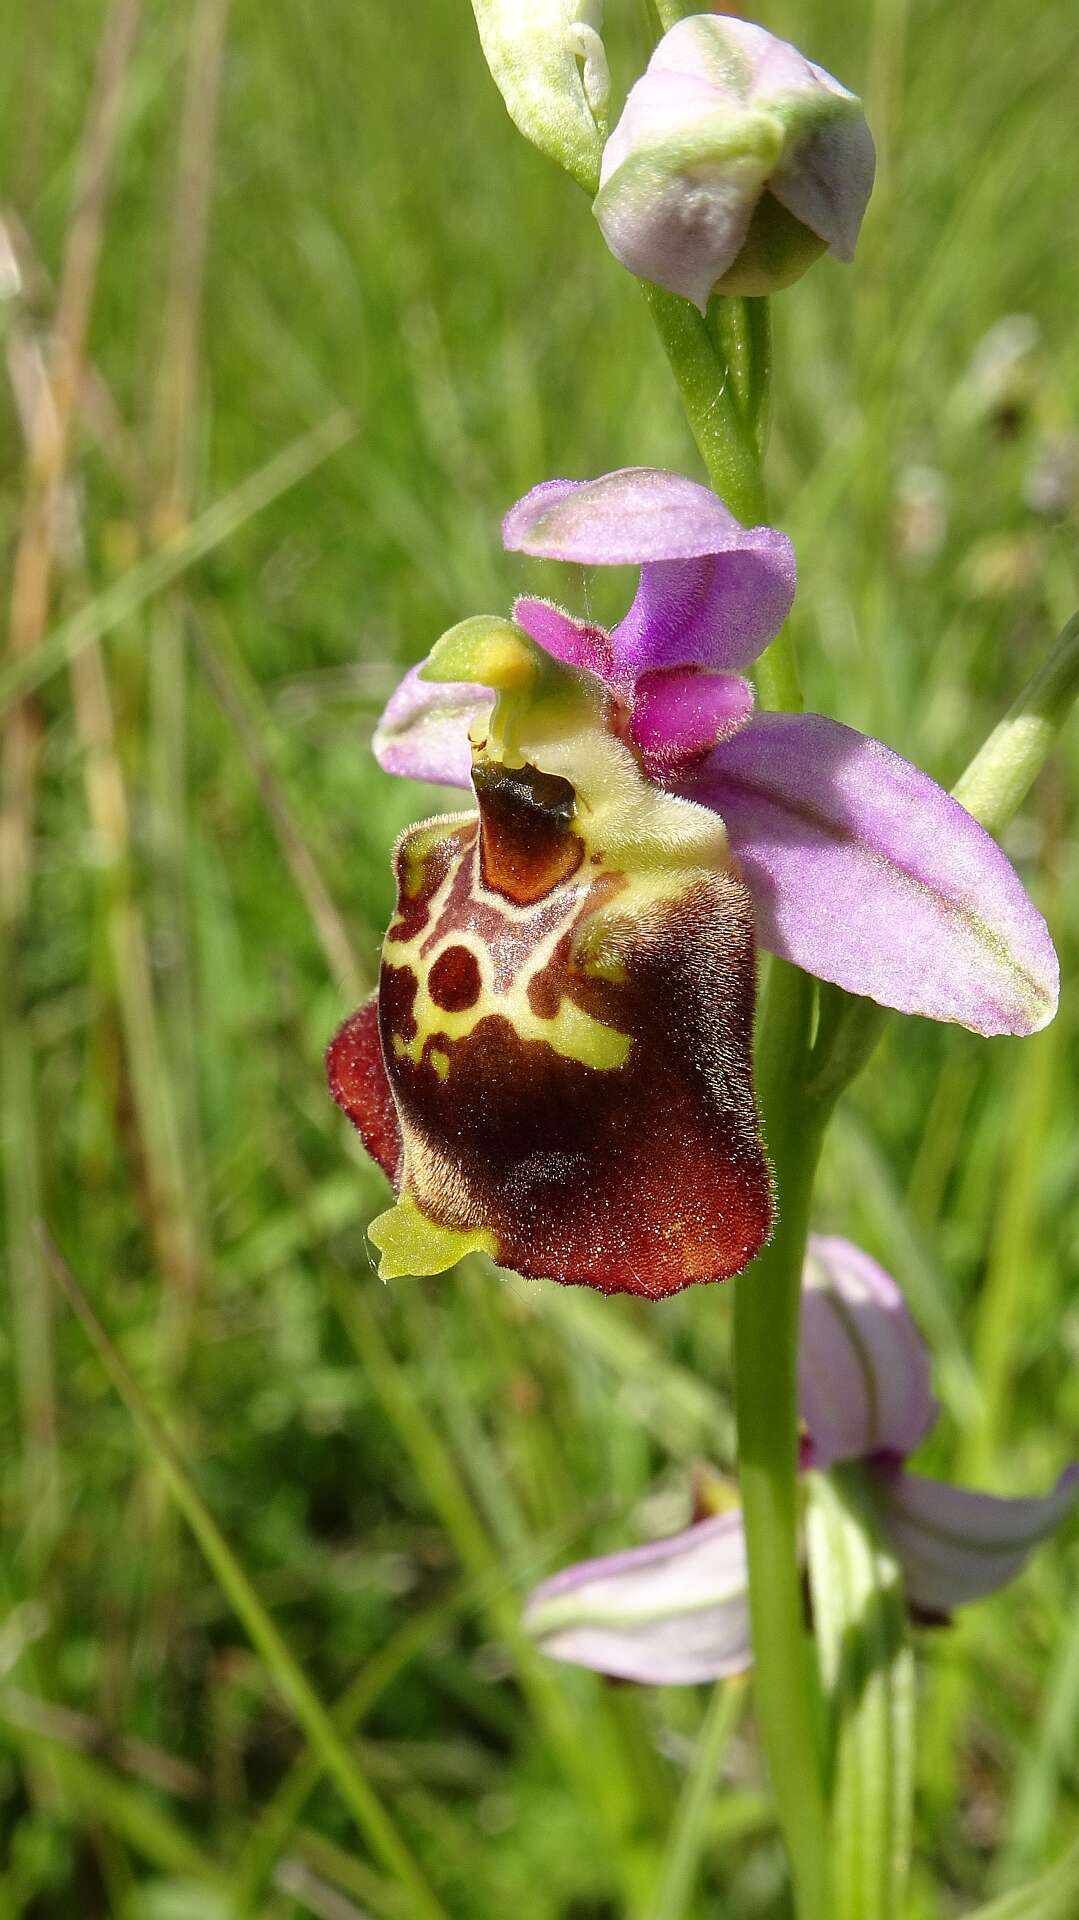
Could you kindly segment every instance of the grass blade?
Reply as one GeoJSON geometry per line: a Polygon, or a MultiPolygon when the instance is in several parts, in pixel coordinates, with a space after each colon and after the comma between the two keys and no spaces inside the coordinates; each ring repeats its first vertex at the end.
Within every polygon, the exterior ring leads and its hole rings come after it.
{"type": "Polygon", "coordinates": [[[968,1916],[968,1920],[1074,1920],[1079,1908],[1079,1843],[1077,1843],[1053,1869],[1035,1881],[979,1908],[968,1916]]]}
{"type": "MultiPolygon", "coordinates": [[[[260,1814],[238,1858],[231,1881],[231,1895],[238,1915],[251,1913],[285,1848],[307,1801],[323,1775],[322,1757],[309,1745],[303,1749],[260,1814]]],[[[334,1719],[343,1737],[355,1732],[399,1673],[434,1639],[460,1607],[476,1582],[464,1581],[442,1602],[410,1620],[370,1659],[332,1710],[334,1719]]]]}
{"type": "Polygon", "coordinates": [[[45,1236],[46,1255],[55,1277],[80,1322],[114,1388],[121,1397],[230,1605],[277,1684],[278,1690],[320,1756],[325,1771],[334,1780],[373,1856],[407,1888],[413,1901],[416,1920],[444,1920],[444,1912],[364,1775],[331,1715],[307,1679],[236,1556],[195,1487],[179,1455],[93,1311],[76,1278],[51,1241],[45,1236]]]}
{"type": "Polygon", "coordinates": [[[1007,1821],[1007,1841],[997,1865],[1000,1878],[1006,1880],[1019,1872],[1030,1871],[1045,1846],[1053,1819],[1074,1770],[1075,1730],[1079,1723],[1079,1612],[1075,1614],[1048,1676],[1037,1732],[1020,1765],[1014,1781],[1007,1821]]]}
{"type": "Polygon", "coordinates": [[[649,1920],[679,1920],[689,1909],[704,1851],[710,1840],[716,1788],[720,1767],[745,1705],[746,1681],[734,1679],[717,1683],[708,1704],[693,1759],[674,1818],[649,1920]]]}
{"type": "Polygon", "coordinates": [[[198,657],[219,706],[232,727],[257,784],[266,811],[320,943],[331,976],[356,1003],[371,990],[346,925],[327,884],[318,858],[302,829],[289,798],[274,769],[265,739],[268,726],[255,689],[243,683],[238,671],[201,622],[196,629],[198,657]]]}
{"type": "Polygon", "coordinates": [[[37,688],[87,647],[133,615],[144,604],[191,569],[206,556],[233,536],[244,524],[300,482],[357,436],[360,426],[348,412],[339,410],[278,452],[267,463],[197,517],[192,524],[133,567],[95,599],[54,628],[32,655],[9,661],[0,672],[0,714],[6,713],[13,703],[37,688]]]}
{"type": "MultiPolygon", "coordinates": [[[[66,478],[72,428],[98,274],[106,208],[126,79],[141,16],[141,0],[113,0],[101,39],[74,187],[73,206],[55,315],[47,375],[28,426],[29,448],[26,503],[12,568],[9,650],[12,668],[31,665],[41,649],[48,616],[60,506],[66,478]]],[[[39,717],[23,703],[6,718],[3,742],[3,803],[0,812],[0,905],[5,923],[19,919],[28,892],[40,735],[39,717]]]]}
{"type": "Polygon", "coordinates": [[[214,1861],[162,1806],[120,1778],[101,1761],[66,1744],[58,1733],[49,1733],[40,1715],[32,1721],[21,1714],[0,1694],[0,1740],[19,1751],[47,1752],[60,1786],[94,1818],[103,1822],[141,1857],[167,1873],[191,1877],[209,1886],[223,1887],[224,1877],[214,1861]]]}

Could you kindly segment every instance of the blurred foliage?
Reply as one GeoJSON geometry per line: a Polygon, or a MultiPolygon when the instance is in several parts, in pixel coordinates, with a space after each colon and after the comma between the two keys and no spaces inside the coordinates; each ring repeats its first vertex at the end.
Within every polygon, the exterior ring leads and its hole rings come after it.
{"type": "MultiPolygon", "coordinates": [[[[53,566],[52,621],[95,607],[159,542],[341,408],[355,416],[356,436],[160,593],[131,603],[100,642],[42,685],[30,894],[6,929],[3,1185],[11,1287],[0,1331],[0,1919],[215,1920],[236,1913],[410,1916],[409,1900],[358,1843],[337,1791],[303,1767],[301,1736],[189,1536],[79,1326],[54,1295],[34,1224],[42,1216],[189,1462],[198,1487],[325,1702],[358,1688],[356,1759],[452,1916],[552,1920],[787,1911],[747,1704],[734,1709],[688,1905],[658,1906],[667,1837],[709,1706],[704,1691],[640,1693],[542,1663],[515,1632],[520,1593],[563,1559],[679,1525],[694,1456],[732,1466],[728,1291],[699,1288],[658,1309],[561,1293],[476,1268],[384,1289],[374,1280],[363,1227],[385,1192],[324,1093],[321,1049],[375,970],[395,832],[443,799],[380,776],[366,742],[394,678],[449,623],[537,586],[604,616],[624,602],[625,578],[565,577],[500,552],[498,515],[535,480],[641,462],[698,468],[637,291],[604,251],[584,198],[513,133],[481,60],[464,0],[409,6],[231,6],[215,143],[208,106],[215,2],[145,8],[124,87],[89,342],[95,401],[76,417],[53,566]],[[185,71],[196,60],[191,153],[213,163],[201,336],[187,368],[169,317],[198,294],[181,242],[198,213],[175,185],[185,71]],[[169,398],[189,400],[170,439],[169,398]]],[[[795,623],[809,705],[872,731],[952,781],[1077,602],[1079,336],[1075,323],[1072,5],[811,0],[772,7],[766,21],[865,94],[881,176],[855,269],[824,263],[777,303],[772,502],[801,560],[795,623]]],[[[1079,1134],[1076,1130],[1079,759],[1071,739],[1010,831],[1007,847],[1059,934],[1066,993],[1057,1024],[1029,1043],[897,1022],[832,1130],[817,1220],[864,1243],[899,1276],[933,1345],[944,1412],[924,1462],[1010,1492],[1048,1485],[1079,1429],[1079,1134]]],[[[954,1914],[1052,1863],[1079,1832],[1079,1651],[1074,1530],[1001,1596],[923,1641],[915,1918],[954,1914]]],[[[41,5],[6,12],[0,148],[17,268],[5,263],[0,321],[15,372],[48,333],[105,7],[41,5]]],[[[27,490],[17,407],[3,387],[0,539],[13,565],[27,490]]],[[[644,60],[645,7],[607,0],[616,91],[644,60]]]]}

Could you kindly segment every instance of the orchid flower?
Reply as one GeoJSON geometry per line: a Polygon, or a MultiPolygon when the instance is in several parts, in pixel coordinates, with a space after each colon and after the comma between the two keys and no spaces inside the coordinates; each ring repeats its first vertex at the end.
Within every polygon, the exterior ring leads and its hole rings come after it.
{"type": "Polygon", "coordinates": [[[639,589],[626,616],[610,633],[539,599],[518,599],[512,618],[478,617],[450,631],[392,695],[374,739],[387,771],[475,790],[478,812],[442,817],[407,832],[395,851],[399,906],[385,944],[379,996],[346,1022],[328,1052],[331,1090],[398,1191],[398,1204],[371,1225],[383,1275],[439,1272],[473,1249],[523,1274],[655,1297],[742,1270],[770,1232],[771,1194],[750,1075],[756,941],[810,972],[885,1005],[993,1033],[1034,1031],[1052,1017],[1057,991],[1057,961],[1047,929],[1003,853],[958,803],[889,748],[821,715],[757,714],[745,669],[780,628],[795,594],[794,553],[783,533],[741,525],[710,490],[674,473],[633,468],[590,482],[557,480],[533,489],[505,518],[507,548],[584,565],[640,565],[639,589]]]}
{"type": "MultiPolygon", "coordinates": [[[[902,1569],[909,1605],[923,1615],[938,1616],[997,1591],[1019,1573],[1033,1549],[1059,1525],[1074,1505],[1079,1467],[1071,1465],[1044,1497],[1000,1498],[917,1476],[904,1465],[935,1420],[928,1355],[895,1281],[870,1257],[842,1238],[811,1237],[804,1274],[798,1396],[806,1433],[801,1464],[820,1470],[852,1460],[864,1460],[880,1526],[902,1569]]],[[[682,1684],[725,1677],[751,1664],[746,1558],[740,1511],[731,1509],[664,1540],[580,1563],[541,1583],[527,1599],[524,1623],[549,1655],[620,1677],[659,1684],[682,1684]]]]}
{"type": "MultiPolygon", "coordinates": [[[[1049,931],[1005,856],[987,833],[937,783],[885,746],[832,719],[813,714],[753,713],[753,687],[742,674],[780,629],[794,599],[795,563],[790,541],[771,528],[744,529],[711,490],[673,472],[634,467],[590,481],[555,480],[532,489],[505,517],[502,536],[508,549],[585,566],[639,565],[640,587],[626,617],[609,634],[541,601],[518,599],[513,619],[547,654],[593,674],[629,712],[627,734],[650,781],[721,816],[734,857],[752,895],[759,944],[826,981],[900,1011],[958,1023],[984,1035],[1036,1032],[1052,1018],[1058,998],[1058,964],[1049,931]]],[[[391,699],[375,736],[375,751],[387,771],[465,788],[470,780],[469,730],[481,724],[493,696],[479,687],[439,685],[423,666],[409,674],[391,699]]]]}
{"type": "Polygon", "coordinates": [[[653,786],[627,733],[628,711],[595,674],[565,664],[510,622],[480,618],[444,635],[406,699],[445,727],[425,685],[474,679],[473,775],[479,814],[447,815],[407,832],[397,847],[398,908],[386,938],[378,997],[345,1025],[329,1049],[330,1088],[400,1192],[397,1205],[370,1225],[384,1275],[439,1272],[472,1249],[522,1273],[654,1297],[741,1270],[770,1231],[771,1193],[752,1087],[750,1059],[755,979],[752,906],[718,815],[653,786]]]}

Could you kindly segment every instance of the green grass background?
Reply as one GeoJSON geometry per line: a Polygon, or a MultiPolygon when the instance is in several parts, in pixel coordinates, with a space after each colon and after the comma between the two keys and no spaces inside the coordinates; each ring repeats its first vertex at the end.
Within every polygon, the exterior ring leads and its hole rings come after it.
{"type": "MultiPolygon", "coordinates": [[[[522,1591],[565,1559],[674,1528],[686,1518],[691,1460],[733,1467],[729,1289],[697,1289],[657,1310],[528,1284],[473,1266],[428,1282],[378,1283],[363,1231],[386,1191],[325,1095],[321,1049],[375,972],[395,832],[443,798],[379,774],[367,746],[384,695],[448,624],[538,586],[610,616],[625,602],[625,577],[557,578],[499,550],[499,514],[534,481],[640,462],[699,468],[635,285],[606,254],[583,196],[514,134],[483,64],[465,0],[233,4],[227,26],[186,508],[197,517],[327,417],[348,409],[355,436],[256,513],[242,497],[232,533],[160,592],[141,594],[166,492],[159,454],[175,379],[166,294],[190,6],[148,4],[125,85],[89,356],[115,412],[76,423],[50,624],[81,616],[107,633],[39,689],[42,741],[29,899],[5,951],[2,1119],[7,1290],[0,1331],[0,1919],[216,1920],[235,1913],[410,1918],[419,1908],[358,1835],[339,1787],[303,1765],[304,1735],[175,1509],[157,1463],[53,1283],[34,1223],[44,1218],[308,1677],[327,1705],[353,1689],[352,1759],[450,1914],[463,1920],[783,1916],[787,1904],[746,1689],[633,1691],[542,1662],[516,1633],[522,1591]]],[[[775,304],[777,374],[769,471],[774,517],[796,540],[801,576],[794,621],[809,705],[875,732],[949,783],[1046,651],[1076,603],[1075,18],[1070,1],[807,0],[764,17],[864,95],[880,152],[879,182],[854,269],[825,262],[775,304]]],[[[1077,1045],[1077,748],[1072,734],[1009,832],[1008,849],[1058,933],[1066,991],[1057,1023],[1027,1043],[899,1022],[840,1112],[826,1149],[815,1220],[862,1242],[899,1276],[931,1345],[944,1412],[921,1463],[1004,1492],[1041,1489],[1075,1448],[1079,1409],[1077,1045]]],[[[1075,1525],[1007,1592],[921,1640],[914,1920],[955,1915],[1052,1863],[1079,1834],[1079,1627],[1075,1525]]],[[[58,276],[104,7],[6,7],[0,128],[4,191],[45,274],[58,276]]],[[[11,562],[26,498],[23,447],[8,387],[1,393],[0,539],[11,562]]],[[[616,96],[644,62],[644,8],[607,0],[616,96]]],[[[47,328],[51,295],[25,280],[0,306],[8,343],[47,328]]]]}

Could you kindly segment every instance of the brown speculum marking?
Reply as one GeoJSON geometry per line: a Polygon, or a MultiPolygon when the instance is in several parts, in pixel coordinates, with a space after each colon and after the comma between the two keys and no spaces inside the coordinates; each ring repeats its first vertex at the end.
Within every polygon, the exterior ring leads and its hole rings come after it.
{"type": "Polygon", "coordinates": [[[576,807],[574,788],[568,780],[527,765],[514,769],[482,761],[474,767],[473,780],[480,809],[483,883],[518,906],[532,905],[576,872],[584,857],[584,843],[572,830],[576,807]]]}
{"type": "Polygon", "coordinates": [[[396,967],[384,964],[381,971],[379,994],[379,1012],[383,1035],[408,1042],[416,1036],[417,1027],[413,1009],[418,989],[418,976],[411,966],[396,967]]]}
{"type": "Polygon", "coordinates": [[[443,949],[431,968],[428,978],[428,988],[432,999],[437,1006],[448,1012],[461,1012],[475,1005],[480,998],[482,983],[479,963],[474,953],[468,947],[453,946],[443,949]]]}

